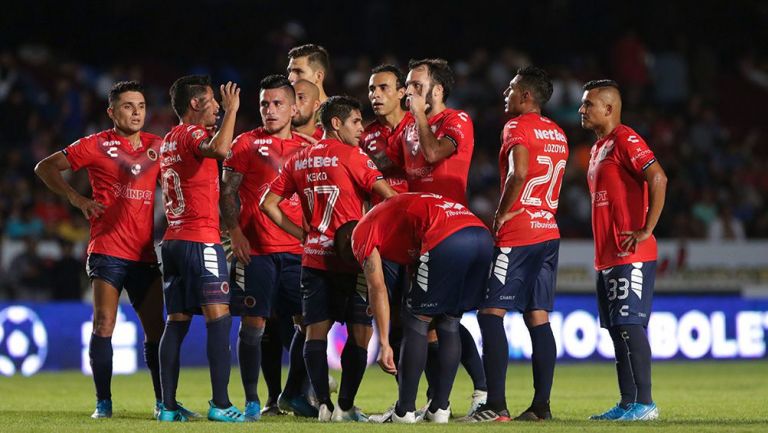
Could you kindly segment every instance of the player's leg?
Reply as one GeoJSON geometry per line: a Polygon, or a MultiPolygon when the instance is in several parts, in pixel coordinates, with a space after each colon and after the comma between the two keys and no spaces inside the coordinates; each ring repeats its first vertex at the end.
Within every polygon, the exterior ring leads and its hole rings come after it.
{"type": "Polygon", "coordinates": [[[93,278],[92,283],[94,295],[94,307],[93,330],[89,344],[89,355],[91,368],[96,389],[97,407],[91,417],[96,418],[107,418],[112,416],[111,399],[111,387],[113,352],[111,340],[115,325],[117,309],[119,300],[119,290],[105,280],[98,278],[93,278]]]}
{"type": "Polygon", "coordinates": [[[268,392],[268,398],[264,409],[264,415],[277,415],[281,413],[277,405],[277,401],[282,390],[281,377],[283,346],[280,331],[280,319],[277,317],[269,317],[266,322],[266,325],[261,343],[262,358],[261,367],[268,392]]]}
{"type": "Polygon", "coordinates": [[[302,267],[301,274],[302,308],[306,333],[306,339],[303,352],[307,373],[318,401],[319,409],[318,419],[322,421],[329,421],[334,408],[330,398],[328,381],[327,344],[327,335],[332,325],[331,316],[331,298],[332,282],[327,271],[302,267]]]}
{"type": "Polygon", "coordinates": [[[463,325],[459,324],[459,333],[461,341],[461,363],[471,378],[473,385],[473,389],[472,402],[468,413],[472,413],[481,405],[487,401],[487,381],[482,359],[478,351],[474,338],[467,328],[463,325]]]}
{"type": "Polygon", "coordinates": [[[419,382],[427,362],[427,335],[431,317],[414,315],[408,308],[403,308],[401,318],[403,333],[400,358],[398,365],[398,399],[395,409],[395,414],[402,419],[407,416],[414,417],[416,410],[415,406],[419,382]]]}
{"type": "MultiPolygon", "coordinates": [[[[450,417],[450,394],[461,359],[461,343],[459,333],[459,323],[460,317],[448,315],[444,315],[434,319],[439,342],[439,363],[438,378],[435,388],[434,394],[427,413],[427,417],[438,418],[433,415],[443,413],[450,417]]],[[[447,418],[439,421],[447,422],[447,418]]]]}

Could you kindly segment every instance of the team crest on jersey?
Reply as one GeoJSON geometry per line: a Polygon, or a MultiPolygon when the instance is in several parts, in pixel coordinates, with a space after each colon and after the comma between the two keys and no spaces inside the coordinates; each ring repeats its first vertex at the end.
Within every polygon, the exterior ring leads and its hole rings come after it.
{"type": "Polygon", "coordinates": [[[157,152],[153,149],[152,150],[151,148],[147,150],[146,154],[149,160],[150,159],[152,161],[156,161],[158,157],[158,156],[157,152]]]}
{"type": "Polygon", "coordinates": [[[373,161],[372,160],[368,160],[367,163],[368,168],[372,169],[376,169],[377,168],[373,161]]]}
{"type": "Polygon", "coordinates": [[[599,162],[605,159],[610,152],[611,152],[614,147],[614,142],[613,140],[609,140],[599,151],[597,161],[599,162]]]}
{"type": "Polygon", "coordinates": [[[228,294],[230,291],[229,283],[225,281],[226,282],[222,282],[220,288],[221,292],[225,294],[228,294]]]}
{"type": "Polygon", "coordinates": [[[131,173],[136,176],[141,172],[142,168],[143,167],[139,164],[133,164],[131,167],[131,173]]]}
{"type": "Polygon", "coordinates": [[[198,129],[198,130],[193,131],[191,135],[192,135],[193,139],[197,140],[204,136],[205,132],[202,130],[198,129]]]}

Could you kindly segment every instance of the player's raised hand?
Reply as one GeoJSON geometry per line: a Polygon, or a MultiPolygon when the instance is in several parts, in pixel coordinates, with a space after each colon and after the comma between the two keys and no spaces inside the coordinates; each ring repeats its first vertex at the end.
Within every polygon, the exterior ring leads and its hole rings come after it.
{"type": "Polygon", "coordinates": [[[417,114],[426,112],[427,105],[425,96],[415,92],[408,96],[406,102],[408,107],[412,114],[416,115],[417,114]]]}
{"type": "Polygon", "coordinates": [[[72,205],[80,209],[86,219],[97,218],[102,215],[105,211],[106,207],[100,203],[82,196],[79,196],[72,201],[72,205]]]}
{"type": "Polygon", "coordinates": [[[637,244],[651,237],[652,233],[644,229],[640,230],[632,231],[622,231],[620,234],[627,237],[621,242],[621,248],[625,251],[632,252],[636,252],[637,244]]]}
{"type": "Polygon", "coordinates": [[[230,81],[225,85],[221,85],[220,88],[222,102],[221,103],[222,108],[227,112],[235,112],[239,109],[240,103],[240,89],[237,84],[230,81]]]}
{"type": "Polygon", "coordinates": [[[394,361],[394,353],[392,347],[387,344],[382,344],[379,351],[378,359],[378,363],[383,370],[388,373],[393,375],[397,375],[397,370],[396,365],[394,361]]]}

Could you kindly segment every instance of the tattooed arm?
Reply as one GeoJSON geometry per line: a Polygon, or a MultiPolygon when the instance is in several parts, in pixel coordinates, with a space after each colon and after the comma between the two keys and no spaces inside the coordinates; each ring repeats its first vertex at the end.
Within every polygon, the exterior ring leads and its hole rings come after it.
{"type": "Polygon", "coordinates": [[[237,260],[246,265],[250,262],[250,245],[248,240],[244,235],[239,225],[238,218],[239,220],[240,208],[237,199],[238,190],[243,178],[242,174],[234,171],[224,169],[222,176],[222,187],[219,204],[224,228],[229,231],[231,242],[231,248],[237,260]]]}

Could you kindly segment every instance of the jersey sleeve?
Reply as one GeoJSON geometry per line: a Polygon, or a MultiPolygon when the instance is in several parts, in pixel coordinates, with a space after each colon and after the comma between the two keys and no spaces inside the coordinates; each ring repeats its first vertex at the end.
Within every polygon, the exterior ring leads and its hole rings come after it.
{"type": "Polygon", "coordinates": [[[348,171],[354,182],[356,184],[366,191],[371,193],[374,182],[383,179],[383,175],[377,168],[375,164],[361,148],[357,147],[352,150],[349,154],[349,158],[348,171]]]}
{"type": "Polygon", "coordinates": [[[206,129],[198,125],[191,125],[187,130],[184,138],[185,143],[193,154],[199,157],[202,157],[202,152],[200,149],[200,144],[211,136],[206,129]]]}
{"type": "Polygon", "coordinates": [[[292,176],[292,166],[295,158],[290,158],[284,165],[277,177],[270,183],[269,190],[274,193],[286,199],[290,199],[293,194],[298,190],[292,176]]]}
{"type": "Polygon", "coordinates": [[[623,166],[631,172],[636,174],[640,174],[647,168],[656,161],[655,155],[650,149],[644,139],[637,134],[631,132],[617,136],[616,141],[616,147],[618,151],[618,156],[623,166]]]}
{"type": "Polygon", "coordinates": [[[249,165],[249,159],[252,154],[248,139],[245,134],[241,134],[234,140],[231,153],[225,160],[223,164],[223,169],[226,170],[244,174],[246,173],[249,165]]]}
{"type": "Polygon", "coordinates": [[[511,153],[511,148],[517,145],[522,145],[530,150],[530,146],[526,138],[524,128],[514,121],[510,121],[505,126],[502,135],[502,146],[508,148],[511,153]]]}
{"type": "Polygon", "coordinates": [[[439,140],[443,138],[447,138],[453,143],[457,150],[457,152],[461,152],[468,148],[472,148],[472,142],[474,134],[472,122],[468,114],[462,111],[457,111],[448,115],[435,132],[435,137],[439,140]]]}
{"type": "Polygon", "coordinates": [[[352,244],[352,252],[359,264],[362,266],[366,259],[372,254],[373,250],[379,246],[377,237],[372,234],[367,228],[367,226],[360,226],[360,231],[356,228],[353,232],[351,240],[352,244]]]}
{"type": "Polygon", "coordinates": [[[82,168],[87,167],[92,163],[97,155],[96,142],[92,135],[77,140],[62,150],[62,151],[74,172],[82,168]]]}

